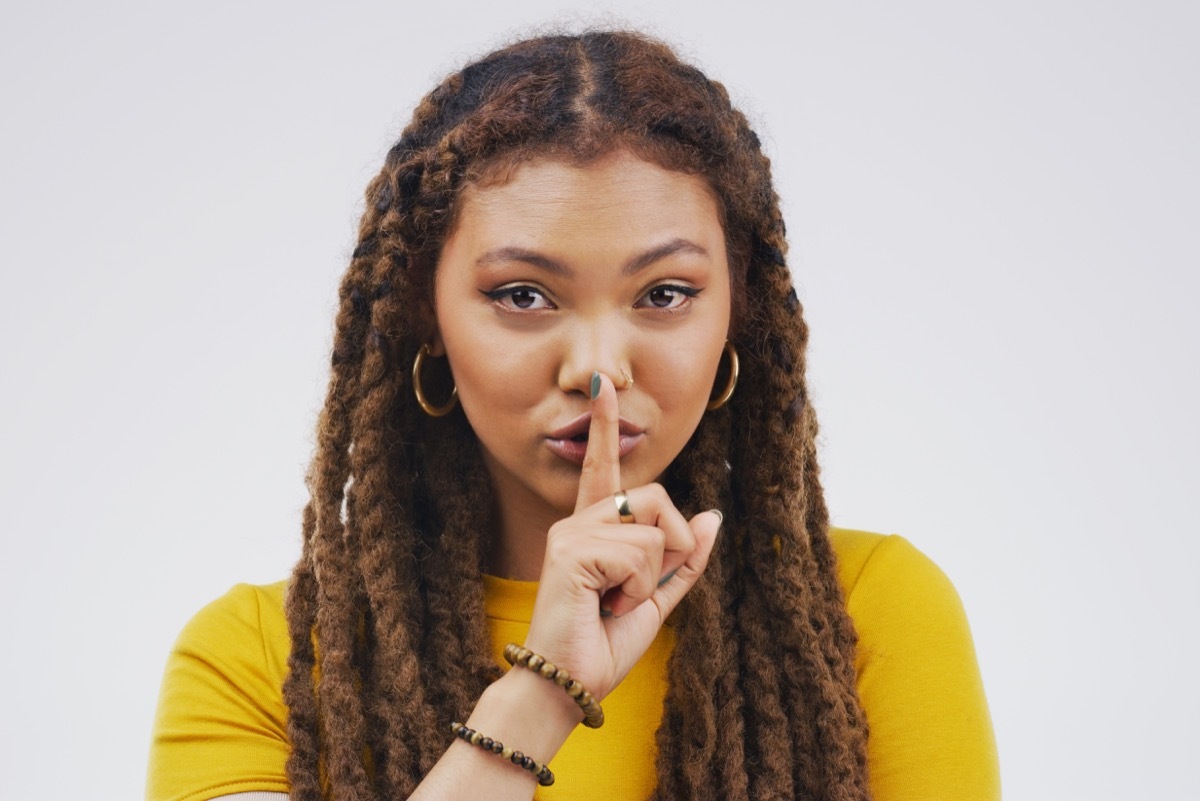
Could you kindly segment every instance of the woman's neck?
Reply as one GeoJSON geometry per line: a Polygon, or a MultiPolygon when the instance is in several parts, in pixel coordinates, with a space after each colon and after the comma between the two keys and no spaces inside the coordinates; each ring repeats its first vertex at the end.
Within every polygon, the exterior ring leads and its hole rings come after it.
{"type": "Polygon", "coordinates": [[[544,557],[547,534],[551,526],[566,516],[563,512],[550,506],[524,486],[493,473],[493,481],[496,517],[492,532],[491,547],[487,557],[486,572],[502,578],[530,581],[536,581],[540,576],[544,557]]]}

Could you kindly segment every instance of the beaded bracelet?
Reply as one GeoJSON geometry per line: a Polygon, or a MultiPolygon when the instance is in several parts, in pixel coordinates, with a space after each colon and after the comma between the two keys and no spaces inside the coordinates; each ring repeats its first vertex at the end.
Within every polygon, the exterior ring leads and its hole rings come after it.
{"type": "Polygon", "coordinates": [[[505,645],[504,656],[509,665],[524,667],[554,682],[564,689],[567,693],[580,707],[585,714],[584,725],[593,728],[600,728],[604,722],[604,714],[600,705],[581,683],[571,678],[567,670],[558,668],[541,656],[528,649],[513,643],[505,645]]]}
{"type": "Polygon", "coordinates": [[[555,778],[549,767],[536,761],[520,752],[503,745],[501,742],[485,736],[459,722],[452,722],[451,730],[455,736],[472,745],[479,747],[504,759],[534,774],[540,786],[549,786],[554,783],[555,778]]]}

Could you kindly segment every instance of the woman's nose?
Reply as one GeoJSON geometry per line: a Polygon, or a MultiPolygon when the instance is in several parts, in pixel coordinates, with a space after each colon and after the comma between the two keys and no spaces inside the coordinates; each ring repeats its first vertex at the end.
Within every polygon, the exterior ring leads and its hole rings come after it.
{"type": "Polygon", "coordinates": [[[565,392],[578,392],[590,397],[592,373],[597,372],[607,375],[618,390],[628,389],[633,385],[632,372],[629,356],[628,338],[620,332],[620,326],[611,322],[582,326],[562,340],[562,349],[558,377],[558,387],[565,392]]]}

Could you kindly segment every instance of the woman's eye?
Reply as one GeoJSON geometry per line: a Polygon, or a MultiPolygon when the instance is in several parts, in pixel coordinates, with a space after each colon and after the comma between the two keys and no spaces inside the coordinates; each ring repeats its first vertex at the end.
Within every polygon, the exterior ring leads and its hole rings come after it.
{"type": "Polygon", "coordinates": [[[652,289],[643,296],[643,300],[639,302],[638,306],[669,310],[681,308],[698,295],[700,290],[691,287],[676,285],[660,285],[652,289]]]}
{"type": "Polygon", "coordinates": [[[512,286],[484,292],[487,297],[497,302],[505,309],[523,311],[553,308],[553,306],[541,291],[529,286],[512,286]]]}

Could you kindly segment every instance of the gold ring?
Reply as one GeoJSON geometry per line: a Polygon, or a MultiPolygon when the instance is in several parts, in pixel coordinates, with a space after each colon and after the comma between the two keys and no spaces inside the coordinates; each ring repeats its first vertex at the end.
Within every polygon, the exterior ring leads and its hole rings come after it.
{"type": "Polygon", "coordinates": [[[613,498],[622,524],[634,523],[635,519],[630,507],[629,500],[625,491],[622,489],[614,494],[613,498]]]}

